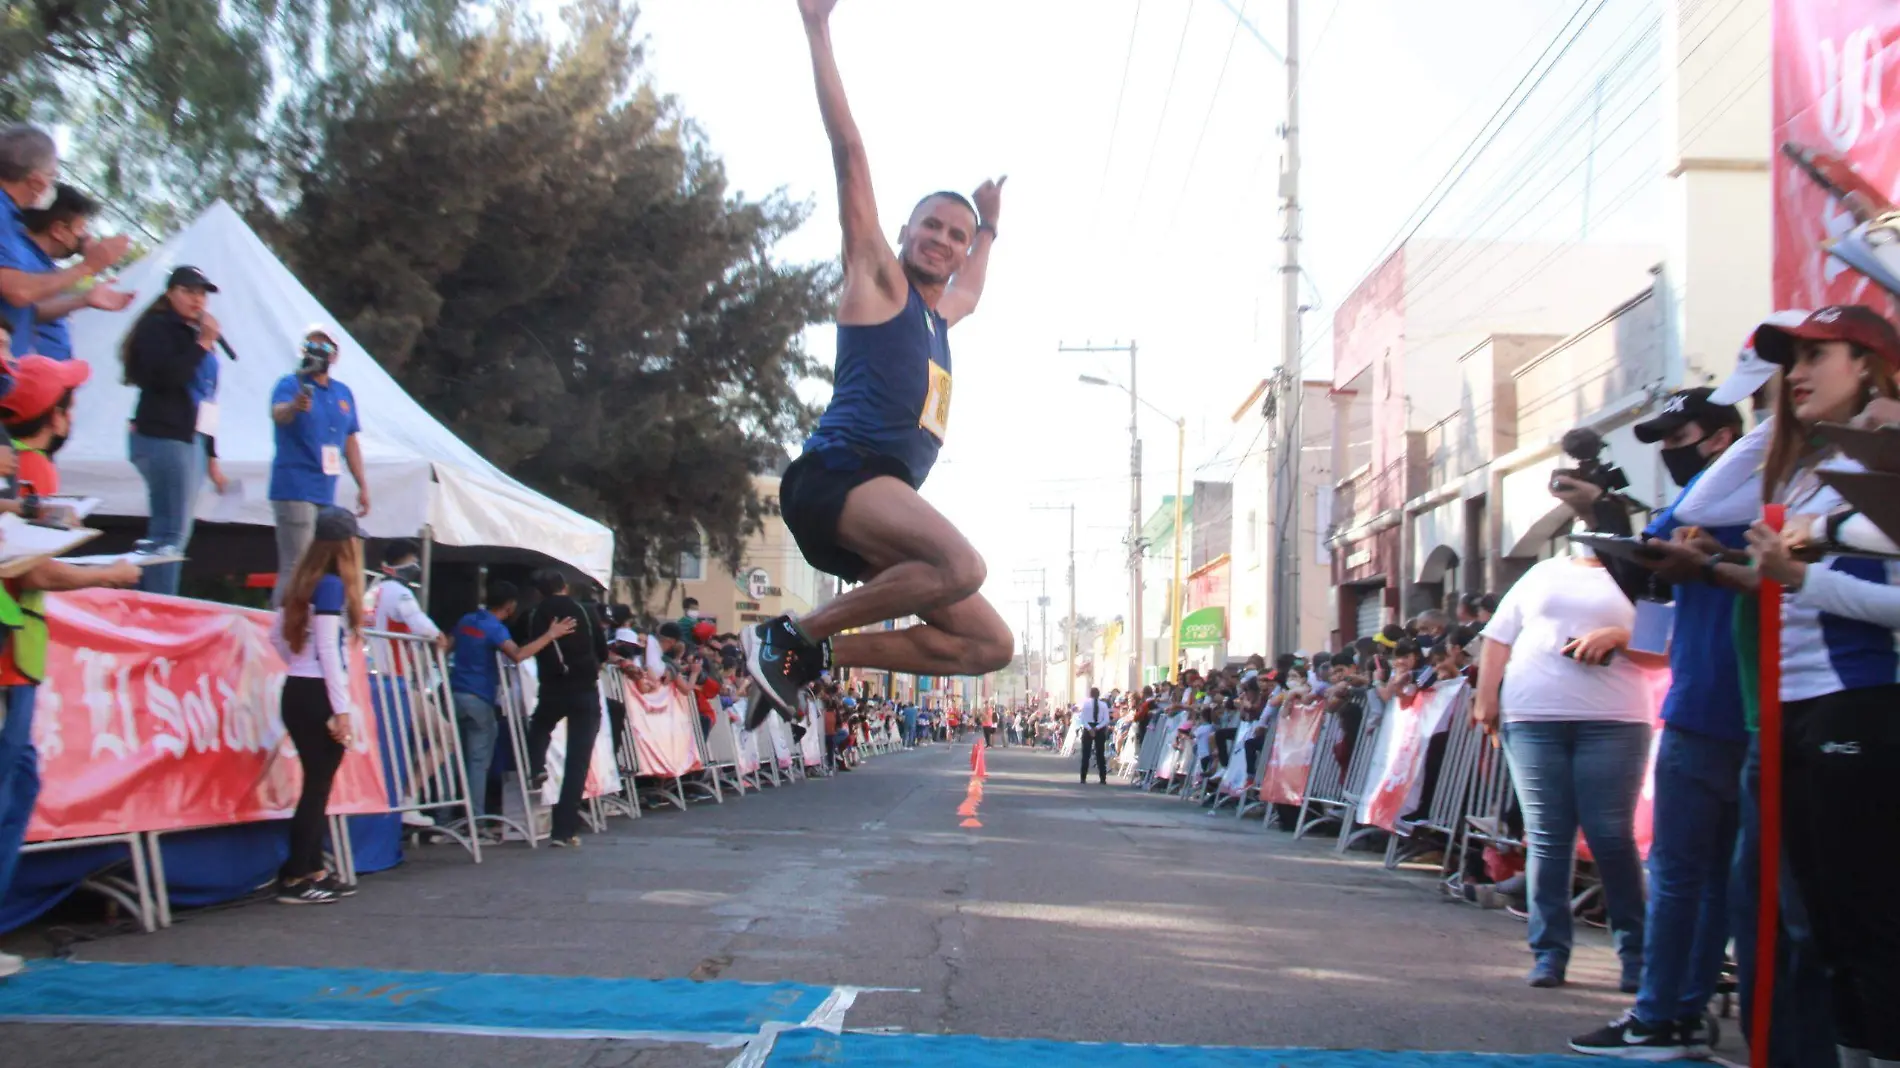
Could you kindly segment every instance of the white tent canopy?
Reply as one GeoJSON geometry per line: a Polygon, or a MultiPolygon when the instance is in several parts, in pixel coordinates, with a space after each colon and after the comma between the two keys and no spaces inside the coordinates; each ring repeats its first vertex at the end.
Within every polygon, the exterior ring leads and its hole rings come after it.
{"type": "MultiPolygon", "coordinates": [[[[490,463],[424,410],[322,307],[228,205],[220,201],[182,232],[124,272],[116,285],[136,292],[134,305],[123,313],[79,311],[71,319],[75,355],[93,365],[93,378],[79,393],[73,435],[58,457],[65,491],[103,498],[102,515],[141,517],[148,514],[145,484],[127,457],[127,430],[138,392],[121,382],[119,346],[141,310],[162,293],[168,273],[179,264],[199,267],[220,289],[209,304],[238,360],[220,366],[218,453],[226,477],[244,483],[237,523],[273,526],[267,491],[275,440],[268,401],[276,381],[294,369],[301,338],[312,323],[324,323],[340,346],[336,377],[350,387],[360,408],[361,446],[374,508],[363,526],[372,537],[417,536],[426,526],[437,543],[458,547],[518,549],[545,555],[607,584],[611,573],[614,537],[608,528],[524,486],[490,463]]],[[[209,520],[221,501],[208,485],[199,498],[198,519],[209,520]]],[[[339,484],[339,504],[354,504],[354,491],[346,474],[339,484]]]]}

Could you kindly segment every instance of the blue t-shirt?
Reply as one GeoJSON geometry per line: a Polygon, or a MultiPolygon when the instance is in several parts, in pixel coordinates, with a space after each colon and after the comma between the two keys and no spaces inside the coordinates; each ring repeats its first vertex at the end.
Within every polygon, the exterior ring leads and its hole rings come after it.
{"type": "Polygon", "coordinates": [[[450,688],[453,693],[466,693],[480,698],[492,705],[497,703],[499,681],[498,650],[512,638],[504,624],[487,609],[478,609],[463,616],[453,630],[453,659],[450,671],[450,688]]]}
{"type": "MultiPolygon", "coordinates": [[[[1732,625],[1738,594],[1700,582],[1674,586],[1675,608],[1669,653],[1672,676],[1662,715],[1669,726],[1712,737],[1739,741],[1747,738],[1732,625]]],[[[1745,548],[1745,526],[1705,527],[1701,528],[1729,548],[1745,548]]],[[[1649,536],[1664,538],[1683,525],[1674,518],[1672,502],[1643,532],[1649,536]]]]}
{"type": "Polygon", "coordinates": [[[294,401],[301,385],[308,384],[312,395],[312,410],[298,413],[290,425],[275,424],[275,448],[268,496],[271,501],[302,501],[325,505],[335,504],[337,479],[344,467],[343,449],[348,437],[360,431],[357,407],[349,387],[332,378],[327,385],[300,380],[297,375],[286,375],[277,382],[271,397],[271,405],[294,401]],[[324,472],[324,449],[335,449],[333,474],[324,472]]]}
{"type": "MultiPolygon", "coordinates": [[[[51,262],[44,253],[28,236],[21,212],[9,194],[0,190],[0,269],[8,269],[37,274],[51,270],[51,262]]],[[[34,351],[37,341],[33,306],[17,307],[0,298],[0,319],[4,319],[11,334],[12,356],[21,357],[34,351]]]]}
{"type": "Polygon", "coordinates": [[[201,358],[192,381],[187,388],[193,402],[202,403],[215,400],[218,388],[220,371],[218,363],[218,353],[214,350],[207,350],[201,358]]]}
{"type": "Polygon", "coordinates": [[[859,450],[892,458],[904,465],[912,487],[921,487],[936,460],[947,428],[951,395],[951,363],[945,319],[927,306],[915,287],[910,287],[904,309],[890,321],[870,326],[838,325],[834,393],[817,429],[803,445],[806,452],[859,450]]]}

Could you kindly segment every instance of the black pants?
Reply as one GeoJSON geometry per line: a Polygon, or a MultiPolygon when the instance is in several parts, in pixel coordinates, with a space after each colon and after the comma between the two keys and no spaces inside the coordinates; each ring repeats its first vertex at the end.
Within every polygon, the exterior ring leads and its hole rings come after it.
{"type": "Polygon", "coordinates": [[[281,696],[280,715],[297,751],[303,774],[302,790],[289,825],[289,854],[280,874],[286,878],[301,879],[324,872],[323,846],[326,835],[326,810],[334,778],[346,750],[328,733],[332,712],[325,684],[322,679],[291,677],[287,679],[281,696]]]}
{"type": "Polygon", "coordinates": [[[1900,684],[1850,690],[1810,700],[1790,702],[1784,708],[1783,812],[1785,852],[1795,881],[1808,908],[1815,944],[1831,977],[1833,1014],[1838,1044],[1887,1060],[1900,1060],[1900,918],[1894,906],[1894,888],[1900,884],[1900,856],[1894,851],[1894,828],[1900,827],[1900,794],[1894,788],[1900,769],[1900,684]]]}
{"type": "Polygon", "coordinates": [[[1231,746],[1237,735],[1238,727],[1220,727],[1215,730],[1212,736],[1212,740],[1214,747],[1214,754],[1218,767],[1224,770],[1231,759],[1231,746]]]}
{"type": "Polygon", "coordinates": [[[1106,748],[1108,733],[1106,729],[1091,729],[1085,728],[1080,731],[1081,749],[1080,781],[1086,783],[1092,752],[1099,780],[1105,783],[1107,775],[1106,748]]]}
{"type": "Polygon", "coordinates": [[[564,719],[568,722],[565,760],[560,794],[552,813],[551,835],[559,840],[574,837],[580,829],[579,812],[592,750],[600,727],[600,702],[595,693],[543,695],[530,722],[528,740],[530,781],[543,770],[554,725],[564,719]]]}
{"type": "Polygon", "coordinates": [[[1243,742],[1243,751],[1246,757],[1247,773],[1250,779],[1254,778],[1258,768],[1260,755],[1266,741],[1266,737],[1263,733],[1252,735],[1243,742]]]}
{"type": "Polygon", "coordinates": [[[985,742],[985,748],[993,747],[995,728],[991,725],[984,725],[983,731],[985,742]]]}

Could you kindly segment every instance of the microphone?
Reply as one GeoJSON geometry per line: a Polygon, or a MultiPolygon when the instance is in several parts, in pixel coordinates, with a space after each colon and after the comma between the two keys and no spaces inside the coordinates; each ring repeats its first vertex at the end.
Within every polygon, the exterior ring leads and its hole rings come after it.
{"type": "Polygon", "coordinates": [[[235,352],[224,337],[220,335],[217,340],[217,344],[229,360],[235,362],[239,358],[235,352]]]}

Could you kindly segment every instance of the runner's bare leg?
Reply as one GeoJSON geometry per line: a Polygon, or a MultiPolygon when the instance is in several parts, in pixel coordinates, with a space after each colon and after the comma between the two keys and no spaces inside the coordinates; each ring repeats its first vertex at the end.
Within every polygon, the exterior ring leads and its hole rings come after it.
{"type": "Polygon", "coordinates": [[[987,573],[982,558],[954,526],[910,487],[896,478],[877,478],[850,491],[835,532],[838,543],[865,559],[870,569],[863,584],[800,619],[799,625],[814,641],[833,636],[833,663],[926,674],[981,674],[1007,665],[1013,654],[1013,634],[979,593],[987,573]],[[913,615],[925,620],[925,626],[867,634],[843,635],[842,631],[913,615]]]}

